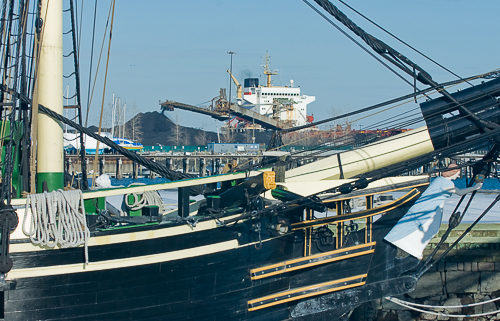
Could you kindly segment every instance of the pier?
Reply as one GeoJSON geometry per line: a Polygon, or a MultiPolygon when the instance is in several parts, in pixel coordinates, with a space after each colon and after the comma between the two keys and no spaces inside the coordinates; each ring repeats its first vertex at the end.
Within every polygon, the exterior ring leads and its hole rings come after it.
{"type": "MultiPolygon", "coordinates": [[[[225,164],[234,162],[235,161],[239,164],[250,162],[257,162],[261,160],[263,156],[237,155],[144,155],[149,159],[162,164],[168,168],[174,170],[178,170],[187,173],[202,173],[202,176],[220,174],[225,164]]],[[[106,174],[112,177],[121,178],[118,176],[127,177],[132,177],[134,174],[139,177],[144,176],[149,176],[149,171],[136,164],[123,155],[98,155],[98,168],[99,175],[106,174]]],[[[78,157],[74,155],[68,155],[65,160],[65,170],[70,173],[76,172],[77,173],[81,172],[81,163],[78,157]]],[[[92,171],[94,167],[94,157],[87,157],[87,171],[92,171]]]]}
{"type": "MultiPolygon", "coordinates": [[[[415,290],[398,298],[404,301],[435,306],[457,306],[481,302],[500,297],[500,223],[483,223],[475,226],[447,256],[423,275],[421,279],[417,282],[415,290]]],[[[355,309],[349,320],[353,321],[364,320],[370,321],[429,320],[499,320],[500,315],[495,314],[478,318],[448,317],[435,315],[411,310],[385,299],[379,299],[364,304],[355,309]]],[[[433,311],[449,314],[462,315],[484,313],[499,310],[495,301],[486,304],[472,307],[435,309],[433,311]]],[[[445,250],[468,228],[471,224],[460,224],[451,234],[435,257],[437,257],[445,250]]],[[[442,224],[439,232],[425,249],[423,262],[432,251],[449,225],[442,224]]],[[[411,271],[407,274],[412,275],[411,271]]]]}

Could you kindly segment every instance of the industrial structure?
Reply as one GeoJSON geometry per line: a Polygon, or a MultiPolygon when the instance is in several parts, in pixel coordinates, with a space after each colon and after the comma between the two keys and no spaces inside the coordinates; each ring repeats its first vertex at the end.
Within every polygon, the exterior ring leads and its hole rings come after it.
{"type": "Polygon", "coordinates": [[[313,117],[307,115],[307,105],[315,101],[315,96],[309,96],[301,94],[300,87],[294,85],[293,79],[287,86],[273,86],[271,76],[277,74],[276,70],[271,70],[269,66],[270,56],[266,53],[263,73],[267,78],[266,86],[260,86],[258,78],[245,78],[243,88],[228,68],[227,71],[235,84],[237,89],[237,94],[236,103],[229,103],[227,98],[225,89],[221,88],[219,96],[213,98],[210,106],[206,107],[197,107],[173,101],[166,101],[160,104],[163,111],[172,111],[176,108],[187,110],[207,115],[218,120],[228,122],[226,126],[241,128],[253,128],[260,127],[268,129],[285,129],[304,125],[313,121],[313,117]]]}

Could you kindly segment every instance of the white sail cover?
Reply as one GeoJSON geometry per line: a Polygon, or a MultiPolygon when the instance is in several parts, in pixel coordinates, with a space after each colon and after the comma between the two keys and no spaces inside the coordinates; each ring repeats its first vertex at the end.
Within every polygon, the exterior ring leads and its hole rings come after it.
{"type": "Polygon", "coordinates": [[[450,197],[455,186],[452,181],[442,177],[438,177],[433,181],[422,195],[386,236],[384,239],[417,258],[422,259],[424,248],[437,233],[441,224],[443,206],[446,199],[450,197]]]}

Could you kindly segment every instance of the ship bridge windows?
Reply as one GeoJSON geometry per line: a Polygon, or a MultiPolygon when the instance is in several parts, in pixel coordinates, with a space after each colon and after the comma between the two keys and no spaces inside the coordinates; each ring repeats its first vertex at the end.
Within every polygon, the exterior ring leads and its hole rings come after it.
{"type": "Polygon", "coordinates": [[[299,94],[297,93],[267,93],[263,92],[260,94],[264,97],[271,96],[299,96],[299,94]]]}

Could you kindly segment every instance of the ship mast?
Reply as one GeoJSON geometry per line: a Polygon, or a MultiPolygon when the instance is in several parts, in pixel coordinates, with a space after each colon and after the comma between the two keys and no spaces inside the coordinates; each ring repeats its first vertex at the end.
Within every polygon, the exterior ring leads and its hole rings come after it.
{"type": "Polygon", "coordinates": [[[271,82],[271,76],[273,75],[277,75],[277,70],[271,71],[269,66],[270,58],[270,57],[267,51],[264,59],[265,59],[264,69],[263,74],[267,76],[267,87],[272,87],[271,82]]]}
{"type": "MultiPolygon", "coordinates": [[[[37,79],[38,85],[38,103],[61,115],[63,114],[63,47],[62,38],[63,30],[62,26],[63,16],[62,0],[48,0],[41,0],[41,19],[43,19],[43,24],[42,39],[39,62],[39,70],[37,79]]],[[[41,113],[38,114],[37,183],[37,191],[41,193],[43,181],[46,182],[49,191],[60,189],[64,187],[64,165],[63,142],[63,132],[61,122],[41,113]]]]}

